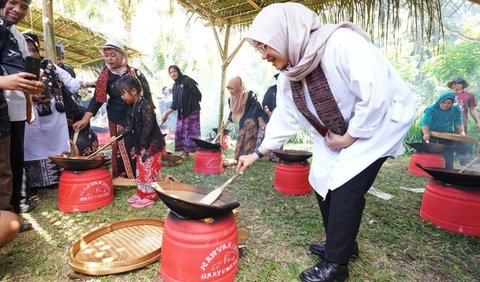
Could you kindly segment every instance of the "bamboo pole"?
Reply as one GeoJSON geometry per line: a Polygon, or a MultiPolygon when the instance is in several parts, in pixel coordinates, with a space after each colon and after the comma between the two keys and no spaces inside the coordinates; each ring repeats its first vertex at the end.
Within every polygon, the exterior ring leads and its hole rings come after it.
{"type": "Polygon", "coordinates": [[[46,58],[56,63],[57,60],[55,52],[55,39],[54,28],[53,5],[53,0],[42,0],[42,11],[43,21],[44,39],[46,58]]]}
{"type": "Polygon", "coordinates": [[[218,124],[217,128],[220,128],[220,126],[223,120],[223,112],[225,101],[225,97],[226,77],[226,73],[228,65],[227,61],[228,59],[229,40],[231,28],[232,27],[229,23],[226,27],[225,34],[225,38],[224,43],[222,60],[223,62],[221,68],[222,68],[221,81],[220,98],[219,113],[219,117],[218,124]]]}

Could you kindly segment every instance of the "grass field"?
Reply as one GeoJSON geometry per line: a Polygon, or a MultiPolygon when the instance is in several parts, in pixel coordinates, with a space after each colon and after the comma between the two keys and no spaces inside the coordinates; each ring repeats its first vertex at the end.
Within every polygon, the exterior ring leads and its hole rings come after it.
{"type": "MultiPolygon", "coordinates": [[[[424,188],[428,179],[406,174],[409,156],[404,156],[394,160],[387,160],[373,186],[394,196],[389,202],[368,194],[367,202],[358,239],[361,256],[350,264],[350,281],[480,281],[480,238],[456,234],[443,230],[421,220],[419,213],[422,194],[401,190],[400,187],[424,188]]],[[[301,271],[315,264],[316,258],[308,252],[308,244],[323,240],[323,229],[320,215],[314,195],[294,196],[278,193],[272,188],[275,163],[262,159],[244,175],[237,178],[225,191],[240,201],[238,226],[249,230],[245,246],[240,251],[239,268],[235,281],[297,281],[301,271]]],[[[164,219],[169,211],[161,201],[150,207],[142,209],[131,209],[125,201],[135,192],[133,188],[115,190],[115,201],[106,207],[91,212],[75,213],[62,213],[57,208],[57,190],[41,190],[35,200],[39,208],[24,216],[24,220],[34,223],[34,230],[20,234],[14,241],[0,249],[0,281],[71,281],[72,271],[68,263],[68,253],[71,246],[82,236],[99,227],[130,218],[149,218],[164,219]]],[[[222,183],[235,172],[233,168],[226,169],[221,175],[203,175],[192,172],[193,157],[181,166],[163,168],[162,175],[172,174],[185,183],[208,187],[214,187],[222,183]]],[[[76,278],[86,281],[160,281],[158,274],[160,261],[143,268],[126,273],[99,277],[81,276],[76,278]]],[[[231,156],[231,150],[224,153],[231,156]]]]}

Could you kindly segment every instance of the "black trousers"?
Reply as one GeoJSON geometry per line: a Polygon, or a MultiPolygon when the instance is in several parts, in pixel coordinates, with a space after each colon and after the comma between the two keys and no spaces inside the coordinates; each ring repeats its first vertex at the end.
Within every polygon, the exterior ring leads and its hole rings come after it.
{"type": "Polygon", "coordinates": [[[430,137],[430,143],[435,143],[450,146],[453,148],[442,153],[444,157],[445,161],[445,168],[448,169],[453,169],[454,157],[454,153],[456,145],[457,146],[455,141],[451,140],[434,137],[430,137]]]}
{"type": "Polygon", "coordinates": [[[326,237],[325,248],[326,246],[325,258],[331,262],[341,264],[348,264],[349,260],[352,255],[356,238],[358,233],[365,204],[365,195],[373,183],[380,169],[387,157],[384,157],[377,160],[353,178],[333,191],[329,191],[325,200],[317,193],[316,194],[321,212],[326,233],[326,237]]]}
{"type": "Polygon", "coordinates": [[[24,145],[25,125],[25,121],[16,121],[11,123],[11,132],[10,157],[10,161],[12,172],[12,182],[13,186],[12,193],[11,205],[13,206],[15,212],[19,213],[20,206],[27,203],[28,197],[26,184],[23,178],[24,174],[24,145]]]}
{"type": "Polygon", "coordinates": [[[9,156],[10,152],[10,136],[0,137],[0,210],[12,211],[11,203],[12,191],[12,175],[9,156]]]}

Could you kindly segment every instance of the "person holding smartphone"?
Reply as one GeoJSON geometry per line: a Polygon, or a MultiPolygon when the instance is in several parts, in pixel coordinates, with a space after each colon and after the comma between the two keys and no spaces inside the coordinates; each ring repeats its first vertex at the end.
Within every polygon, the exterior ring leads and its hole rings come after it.
{"type": "MultiPolygon", "coordinates": [[[[59,155],[66,151],[70,153],[69,134],[66,113],[68,99],[73,100],[70,93],[78,91],[85,83],[73,78],[65,71],[49,60],[41,57],[39,51],[40,51],[39,40],[37,36],[33,34],[24,34],[31,57],[40,60],[40,66],[43,73],[43,77],[46,87],[44,92],[33,95],[33,102],[36,119],[31,124],[27,124],[25,130],[25,141],[24,145],[25,153],[25,169],[27,177],[27,185],[33,194],[38,188],[56,188],[59,182],[61,168],[48,158],[49,155],[59,155]],[[64,95],[64,87],[69,91],[67,95],[64,95]]],[[[95,150],[91,147],[90,154],[95,150]]]]}
{"type": "MultiPolygon", "coordinates": [[[[6,90],[4,92],[8,105],[11,129],[11,140],[10,159],[13,175],[13,187],[12,204],[16,212],[21,213],[28,213],[36,207],[33,203],[29,202],[29,192],[24,181],[24,146],[25,124],[32,121],[34,117],[32,114],[32,106],[30,97],[23,92],[18,90],[6,90]]],[[[16,0],[14,1],[5,1],[5,7],[0,11],[0,15],[4,26],[8,29],[15,39],[16,49],[15,53],[11,55],[25,58],[29,55],[27,45],[22,33],[19,32],[15,25],[20,21],[26,17],[32,0],[16,0]]],[[[23,72],[25,62],[21,59],[21,69],[23,72]]],[[[8,74],[14,73],[6,69],[8,74]]]]}
{"type": "MultiPolygon", "coordinates": [[[[0,19],[0,87],[0,210],[8,212],[13,210],[18,214],[20,211],[19,206],[13,206],[12,196],[14,188],[13,184],[15,179],[14,176],[20,176],[20,182],[14,182],[22,186],[21,177],[23,173],[23,135],[20,126],[12,126],[8,100],[5,92],[9,90],[20,90],[24,99],[26,94],[34,93],[43,91],[44,84],[38,80],[34,75],[24,72],[24,62],[17,41],[13,39],[11,32],[3,25],[3,20],[0,19]],[[22,156],[16,156],[17,162],[21,164],[20,171],[16,170],[12,171],[12,163],[10,160],[12,156],[12,148],[11,144],[16,144],[16,146],[22,149],[22,156]],[[18,144],[17,138],[21,138],[22,143],[18,144]],[[17,135],[12,134],[12,127],[14,130],[17,135]]],[[[21,222],[19,230],[21,232],[31,229],[32,225],[29,223],[21,222]]],[[[7,2],[2,0],[0,3],[0,8],[4,8],[7,2]]],[[[26,117],[24,109],[23,113],[26,117]]],[[[19,204],[19,200],[15,203],[19,204]]],[[[18,232],[14,230],[11,232],[18,232]]]]}

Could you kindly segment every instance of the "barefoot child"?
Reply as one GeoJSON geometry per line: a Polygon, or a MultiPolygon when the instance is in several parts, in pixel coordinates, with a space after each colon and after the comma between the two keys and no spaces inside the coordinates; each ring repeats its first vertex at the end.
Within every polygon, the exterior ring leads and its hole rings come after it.
{"type": "Polygon", "coordinates": [[[136,194],[129,198],[127,201],[132,207],[137,208],[147,207],[153,204],[158,196],[152,186],[152,182],[160,181],[161,175],[161,151],[165,145],[165,141],[157,122],[153,104],[146,100],[141,94],[142,87],[140,81],[136,78],[129,75],[125,75],[118,80],[116,84],[121,93],[121,97],[123,101],[130,105],[128,112],[129,125],[120,133],[125,134],[134,134],[134,144],[137,168],[136,169],[137,189],[136,194]]]}

